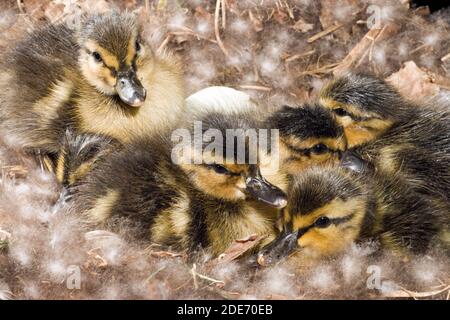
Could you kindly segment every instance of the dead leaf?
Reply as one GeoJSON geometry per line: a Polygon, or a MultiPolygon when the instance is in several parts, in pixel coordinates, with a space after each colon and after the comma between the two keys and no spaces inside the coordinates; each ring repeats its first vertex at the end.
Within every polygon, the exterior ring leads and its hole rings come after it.
{"type": "Polygon", "coordinates": [[[266,238],[266,236],[251,235],[246,238],[237,240],[223,253],[218,257],[210,262],[212,266],[233,261],[257,246],[262,240],[266,238]]]}
{"type": "Polygon", "coordinates": [[[412,97],[415,99],[421,99],[433,96],[439,93],[440,89],[438,84],[433,83],[433,77],[422,70],[412,61],[409,61],[404,64],[404,67],[397,72],[388,77],[386,81],[395,87],[404,97],[408,98],[412,97]]]}
{"type": "Polygon", "coordinates": [[[245,243],[251,241],[255,241],[258,237],[258,235],[257,234],[254,234],[250,235],[244,238],[235,240],[236,242],[241,243],[245,243]]]}
{"type": "Polygon", "coordinates": [[[181,257],[184,255],[180,253],[176,253],[167,251],[153,251],[155,252],[150,252],[150,254],[152,257],[163,258],[172,258],[181,257]]]}

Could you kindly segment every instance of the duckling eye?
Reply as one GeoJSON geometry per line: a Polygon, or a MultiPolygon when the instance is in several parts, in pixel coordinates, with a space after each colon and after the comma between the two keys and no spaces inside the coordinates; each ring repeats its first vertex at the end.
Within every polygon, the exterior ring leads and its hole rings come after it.
{"type": "Polygon", "coordinates": [[[322,154],[328,151],[329,150],[327,146],[326,145],[321,143],[322,144],[317,144],[312,147],[312,152],[316,154],[322,154]]]}
{"type": "Polygon", "coordinates": [[[345,109],[341,108],[337,108],[332,111],[337,115],[341,117],[347,116],[348,114],[348,113],[345,109]]]}
{"type": "Polygon", "coordinates": [[[216,164],[210,166],[216,173],[221,174],[227,174],[229,172],[224,166],[216,164]]]}
{"type": "Polygon", "coordinates": [[[135,49],[138,54],[141,50],[141,45],[138,40],[137,42],[136,40],[135,45],[135,49]]]}
{"type": "Polygon", "coordinates": [[[315,221],[314,226],[318,228],[324,228],[328,227],[331,223],[331,221],[328,217],[324,216],[323,216],[321,217],[320,217],[315,221]]]}
{"type": "Polygon", "coordinates": [[[101,56],[98,52],[93,52],[92,55],[97,62],[102,62],[103,60],[101,56]]]}

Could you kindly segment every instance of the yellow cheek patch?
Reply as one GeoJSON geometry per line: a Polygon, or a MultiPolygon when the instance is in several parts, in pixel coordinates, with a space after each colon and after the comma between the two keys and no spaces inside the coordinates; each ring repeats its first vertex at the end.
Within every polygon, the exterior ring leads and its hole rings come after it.
{"type": "MultiPolygon", "coordinates": [[[[332,152],[328,152],[321,154],[315,154],[311,153],[309,157],[293,151],[286,145],[286,141],[282,141],[280,145],[280,158],[281,166],[284,172],[294,175],[312,166],[319,165],[331,164],[339,162],[339,157],[337,153],[332,152]]],[[[294,147],[305,149],[313,147],[316,144],[322,143],[328,146],[330,149],[342,151],[346,150],[347,142],[344,138],[332,139],[308,139],[308,141],[298,142],[298,139],[292,138],[288,138],[287,140],[290,145],[294,142],[299,143],[294,147]]]]}
{"type": "Polygon", "coordinates": [[[132,37],[131,37],[127,47],[127,53],[125,61],[126,65],[131,66],[136,55],[136,35],[132,37]]]}
{"type": "Polygon", "coordinates": [[[244,197],[243,193],[239,189],[245,188],[245,181],[243,177],[239,176],[232,176],[225,174],[219,174],[208,168],[200,165],[182,165],[182,167],[188,174],[200,190],[217,198],[230,199],[239,199],[244,197]]]}
{"type": "Polygon", "coordinates": [[[101,56],[103,60],[107,67],[113,68],[116,70],[120,69],[119,68],[119,62],[116,56],[111,53],[107,50],[103,48],[95,42],[91,40],[88,40],[85,45],[88,50],[92,52],[98,52],[101,56]]]}
{"type": "Polygon", "coordinates": [[[354,122],[350,125],[344,127],[345,134],[348,142],[348,147],[351,148],[372,141],[376,139],[392,126],[392,121],[386,120],[375,119],[371,119],[366,121],[354,122]]]}
{"type": "Polygon", "coordinates": [[[342,251],[355,241],[357,236],[354,232],[345,234],[342,229],[334,226],[331,226],[325,229],[312,229],[304,235],[298,239],[298,246],[303,250],[307,250],[310,255],[316,257],[328,256],[340,253],[342,251]]]}
{"type": "Polygon", "coordinates": [[[360,198],[356,198],[346,201],[339,199],[335,199],[326,205],[307,215],[295,215],[291,218],[293,221],[293,230],[297,230],[309,227],[314,224],[317,218],[322,216],[326,216],[331,219],[349,217],[351,219],[341,224],[332,224],[325,228],[312,227],[303,235],[297,241],[299,247],[310,255],[319,257],[338,253],[347,247],[357,239],[360,233],[361,225],[364,217],[365,209],[365,202],[360,198]]]}
{"type": "Polygon", "coordinates": [[[312,137],[312,138],[301,139],[291,136],[284,138],[284,143],[299,149],[309,149],[313,147],[318,144],[324,144],[330,149],[335,151],[338,150],[344,151],[346,148],[346,141],[344,137],[339,137],[333,138],[329,137],[321,138],[312,137]]]}
{"type": "Polygon", "coordinates": [[[115,77],[111,75],[111,71],[107,68],[105,67],[101,67],[100,71],[101,77],[106,83],[112,87],[114,87],[115,86],[117,81],[116,77],[115,77]]]}
{"type": "Polygon", "coordinates": [[[357,117],[366,118],[370,119],[361,121],[353,120],[350,116],[340,117],[336,117],[337,121],[344,127],[345,134],[348,141],[348,147],[351,148],[374,140],[384,133],[387,129],[391,127],[393,123],[387,119],[379,119],[379,117],[376,113],[363,111],[356,106],[341,103],[329,98],[321,98],[320,100],[321,104],[331,110],[341,108],[345,110],[349,113],[357,117]]]}

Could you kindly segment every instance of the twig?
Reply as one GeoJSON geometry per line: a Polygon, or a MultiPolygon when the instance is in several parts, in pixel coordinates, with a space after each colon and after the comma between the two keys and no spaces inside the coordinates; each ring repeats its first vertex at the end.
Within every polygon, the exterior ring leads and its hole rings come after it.
{"type": "Polygon", "coordinates": [[[18,8],[21,14],[26,14],[26,13],[23,7],[22,0],[17,0],[17,2],[18,8]]]}
{"type": "Polygon", "coordinates": [[[220,280],[214,279],[205,275],[204,275],[197,273],[197,276],[202,279],[205,280],[209,281],[215,284],[217,284],[221,286],[225,285],[224,281],[220,280]]]}
{"type": "Polygon", "coordinates": [[[400,290],[392,291],[394,292],[389,292],[385,294],[386,297],[399,298],[403,298],[410,297],[414,299],[420,298],[424,298],[434,296],[445,292],[450,290],[450,285],[447,286],[443,288],[443,289],[425,292],[417,292],[408,290],[404,288],[400,288],[400,290]]]}
{"type": "Polygon", "coordinates": [[[32,21],[31,20],[28,16],[28,15],[25,10],[22,3],[22,0],[17,0],[17,2],[18,8],[21,14],[22,16],[23,14],[24,19],[27,24],[31,29],[32,30],[34,30],[34,26],[32,21]]]}
{"type": "Polygon", "coordinates": [[[153,278],[160,272],[166,268],[166,266],[163,266],[154,272],[148,277],[147,278],[145,281],[146,282],[148,282],[153,278]]]}
{"type": "Polygon", "coordinates": [[[201,274],[197,272],[197,267],[195,263],[194,263],[192,268],[191,271],[194,281],[194,286],[197,290],[199,288],[198,284],[197,277],[204,280],[208,281],[221,287],[225,285],[225,282],[221,280],[218,280],[201,274]]]}
{"type": "Polygon", "coordinates": [[[374,41],[381,41],[396,33],[399,29],[398,25],[394,23],[388,23],[381,29],[372,29],[367,32],[364,36],[353,48],[341,62],[333,71],[335,76],[343,74],[347,70],[351,69],[355,65],[355,61],[359,65],[365,58],[369,52],[370,48],[374,41]],[[380,31],[385,30],[382,32],[380,31]]]}
{"type": "Polygon", "coordinates": [[[333,63],[311,70],[304,71],[298,74],[299,77],[302,76],[308,75],[325,74],[333,71],[335,67],[339,65],[339,63],[333,63]]]}
{"type": "Polygon", "coordinates": [[[317,51],[314,49],[311,50],[300,54],[296,54],[292,56],[291,56],[285,60],[286,63],[290,63],[291,62],[299,59],[305,57],[309,56],[315,53],[317,51]]]}
{"type": "Polygon", "coordinates": [[[194,262],[192,269],[190,271],[193,277],[194,285],[194,287],[197,291],[199,287],[198,285],[196,269],[196,265],[194,262]]]}
{"type": "Polygon", "coordinates": [[[329,27],[313,36],[307,39],[307,43],[311,43],[333,32],[337,30],[343,26],[340,22],[329,27]]]}
{"type": "Polygon", "coordinates": [[[217,41],[202,36],[196,33],[191,30],[192,31],[174,31],[170,32],[170,35],[178,36],[176,35],[185,36],[193,36],[197,38],[197,40],[203,40],[208,41],[212,43],[217,44],[217,41]]]}
{"type": "Polygon", "coordinates": [[[373,41],[372,42],[370,46],[369,53],[369,62],[372,62],[373,50],[375,44],[382,36],[386,30],[386,29],[388,25],[385,25],[381,30],[376,36],[376,37],[372,39],[368,38],[373,41]]]}
{"type": "Polygon", "coordinates": [[[153,252],[150,252],[150,255],[153,257],[164,258],[168,257],[173,258],[180,257],[184,256],[180,253],[176,253],[168,251],[157,251],[153,252]]]}
{"type": "Polygon", "coordinates": [[[449,59],[450,59],[450,53],[447,54],[441,58],[441,61],[444,62],[449,59]]]}
{"type": "Polygon", "coordinates": [[[261,91],[270,91],[273,89],[268,87],[263,86],[251,85],[240,85],[239,87],[242,89],[254,90],[261,91]]]}
{"type": "Polygon", "coordinates": [[[427,47],[429,47],[429,45],[427,44],[423,44],[419,46],[411,51],[410,54],[411,55],[427,47]]]}
{"type": "Polygon", "coordinates": [[[158,48],[157,51],[158,53],[163,52],[161,51],[165,48],[172,38],[172,34],[167,35],[166,37],[158,48]]]}
{"type": "Polygon", "coordinates": [[[220,37],[219,22],[219,16],[222,0],[216,0],[216,4],[214,20],[215,38],[216,36],[217,43],[219,47],[225,55],[226,56],[228,57],[228,52],[225,47],[220,37]]]}
{"type": "Polygon", "coordinates": [[[227,17],[226,12],[227,4],[227,0],[223,0],[221,1],[222,7],[222,29],[226,30],[226,23],[227,17]]]}

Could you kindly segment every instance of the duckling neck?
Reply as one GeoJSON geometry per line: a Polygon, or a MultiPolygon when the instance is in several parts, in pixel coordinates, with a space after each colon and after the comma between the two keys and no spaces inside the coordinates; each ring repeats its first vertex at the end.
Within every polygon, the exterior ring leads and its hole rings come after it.
{"type": "Polygon", "coordinates": [[[212,254],[216,256],[224,252],[237,240],[242,239],[255,234],[263,236],[273,233],[273,225],[274,221],[269,219],[264,212],[258,206],[254,206],[253,203],[245,200],[235,202],[213,199],[209,199],[205,207],[205,216],[206,220],[205,227],[210,250],[212,254]]]}

